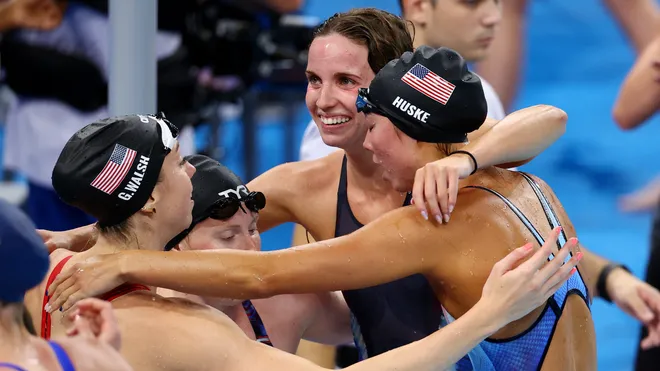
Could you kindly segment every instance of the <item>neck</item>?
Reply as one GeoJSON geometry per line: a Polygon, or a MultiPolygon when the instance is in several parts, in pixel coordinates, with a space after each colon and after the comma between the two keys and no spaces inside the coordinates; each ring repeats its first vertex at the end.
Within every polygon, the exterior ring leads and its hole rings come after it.
{"type": "Polygon", "coordinates": [[[14,305],[0,309],[0,348],[3,352],[8,351],[13,353],[17,352],[24,353],[31,341],[31,337],[27,330],[22,323],[22,308],[14,305]]]}
{"type": "Polygon", "coordinates": [[[360,146],[360,149],[350,150],[345,150],[348,165],[347,168],[347,173],[350,173],[352,182],[361,189],[375,189],[379,191],[392,191],[391,184],[382,178],[383,167],[373,162],[373,154],[360,146]]]}
{"type": "Polygon", "coordinates": [[[137,228],[132,228],[127,234],[126,239],[119,240],[101,233],[98,238],[96,244],[88,250],[90,254],[95,255],[116,253],[121,251],[134,250],[139,250],[162,251],[169,240],[170,233],[164,233],[149,226],[137,226],[137,228]]]}

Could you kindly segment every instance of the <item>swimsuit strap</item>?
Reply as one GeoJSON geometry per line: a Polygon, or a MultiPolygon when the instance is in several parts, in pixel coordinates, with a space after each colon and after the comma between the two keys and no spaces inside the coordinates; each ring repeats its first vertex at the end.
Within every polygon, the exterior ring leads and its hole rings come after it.
{"type": "Polygon", "coordinates": [[[256,309],[249,299],[242,303],[245,312],[249,319],[255,335],[257,342],[263,343],[272,347],[273,345],[266,330],[265,326],[256,309]]]}

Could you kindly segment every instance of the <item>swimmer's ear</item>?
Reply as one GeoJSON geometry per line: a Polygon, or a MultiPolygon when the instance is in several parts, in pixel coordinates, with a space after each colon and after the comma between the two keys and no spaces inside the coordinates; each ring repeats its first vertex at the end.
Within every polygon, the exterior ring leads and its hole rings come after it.
{"type": "Polygon", "coordinates": [[[149,199],[141,209],[140,212],[144,214],[155,214],[156,212],[156,199],[153,193],[149,198],[149,199]]]}

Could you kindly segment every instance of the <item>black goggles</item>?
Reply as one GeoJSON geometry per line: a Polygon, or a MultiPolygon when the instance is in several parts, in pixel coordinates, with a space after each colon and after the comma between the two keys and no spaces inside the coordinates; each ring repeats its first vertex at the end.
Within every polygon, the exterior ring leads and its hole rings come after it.
{"type": "Polygon", "coordinates": [[[356,100],[356,104],[357,112],[362,112],[366,114],[373,113],[380,115],[387,116],[387,114],[374,105],[369,99],[369,93],[367,88],[358,88],[358,95],[356,100]]]}
{"type": "Polygon", "coordinates": [[[243,207],[243,203],[248,210],[257,213],[265,207],[266,201],[265,195],[260,192],[251,192],[247,195],[239,199],[234,196],[230,196],[216,201],[209,209],[207,213],[210,218],[218,220],[225,220],[234,216],[239,209],[247,213],[247,212],[243,207]]]}

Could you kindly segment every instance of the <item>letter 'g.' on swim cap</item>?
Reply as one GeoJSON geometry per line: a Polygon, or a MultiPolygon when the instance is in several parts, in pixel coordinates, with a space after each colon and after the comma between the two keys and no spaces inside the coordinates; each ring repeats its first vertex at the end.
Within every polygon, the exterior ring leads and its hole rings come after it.
{"type": "Polygon", "coordinates": [[[447,48],[434,49],[427,46],[421,46],[413,52],[407,52],[398,59],[393,60],[380,70],[372,81],[368,90],[360,89],[357,106],[359,110],[368,113],[370,107],[372,112],[388,117],[400,130],[410,137],[419,141],[434,143],[458,143],[467,141],[467,134],[479,128],[486,119],[487,105],[480,78],[468,70],[465,60],[456,52],[447,48]]]}
{"type": "Polygon", "coordinates": [[[53,187],[63,201],[80,209],[98,219],[99,225],[104,226],[115,225],[127,219],[143,207],[148,200],[157,182],[164,158],[175,146],[178,129],[160,114],[156,116],[146,115],[131,115],[102,119],[86,126],[73,135],[64,148],[59,157],[52,174],[53,187]]]}
{"type": "Polygon", "coordinates": [[[48,272],[49,264],[48,250],[37,233],[34,225],[22,211],[4,201],[0,201],[0,282],[0,301],[11,303],[22,302],[25,293],[40,283],[48,272]]]}

